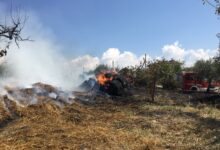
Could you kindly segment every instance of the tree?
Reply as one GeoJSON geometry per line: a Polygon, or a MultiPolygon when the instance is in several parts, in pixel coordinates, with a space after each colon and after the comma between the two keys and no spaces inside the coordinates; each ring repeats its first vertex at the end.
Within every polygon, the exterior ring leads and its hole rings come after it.
{"type": "Polygon", "coordinates": [[[195,73],[196,71],[197,77],[197,78],[204,79],[206,78],[208,82],[208,85],[207,92],[211,91],[210,90],[211,84],[213,80],[217,80],[218,78],[218,74],[217,69],[218,71],[218,64],[212,59],[208,59],[210,60],[200,60],[195,63],[193,69],[195,73]]]}
{"type": "Polygon", "coordinates": [[[168,89],[175,88],[174,85],[176,81],[175,82],[175,77],[177,73],[181,72],[181,69],[182,63],[174,60],[167,61],[169,60],[161,59],[163,60],[156,60],[152,62],[150,62],[147,66],[147,72],[146,72],[148,80],[148,87],[150,91],[151,99],[153,101],[154,101],[156,90],[156,86],[157,84],[161,84],[166,88],[168,89]]]}
{"type": "Polygon", "coordinates": [[[14,41],[19,48],[19,42],[22,41],[30,41],[30,39],[28,38],[23,38],[21,35],[21,33],[24,27],[25,23],[27,19],[27,17],[25,15],[23,16],[20,15],[20,11],[18,10],[15,18],[13,15],[11,10],[10,20],[11,21],[6,24],[0,23],[0,41],[2,41],[9,40],[6,45],[5,47],[0,49],[0,57],[6,56],[7,54],[7,50],[8,50],[10,46],[12,41],[14,41]]]}
{"type": "Polygon", "coordinates": [[[182,70],[182,64],[184,64],[178,61],[172,60],[168,61],[164,60],[161,67],[163,68],[163,72],[162,76],[160,80],[160,82],[162,85],[164,89],[172,90],[177,88],[179,86],[177,81],[176,78],[177,74],[181,72],[182,70]]]}
{"type": "MultiPolygon", "coordinates": [[[[215,68],[216,72],[220,74],[220,44],[219,46],[218,52],[217,54],[213,59],[213,61],[209,60],[208,62],[202,62],[202,61],[197,64],[198,65],[201,63],[203,63],[209,66],[208,68],[212,67],[210,66],[215,66],[215,68]]],[[[220,15],[220,0],[202,0],[203,2],[203,4],[208,4],[214,8],[216,12],[217,15],[220,15]]],[[[220,40],[220,33],[218,33],[217,36],[220,40]]]]}
{"type": "Polygon", "coordinates": [[[203,2],[203,4],[208,4],[214,8],[215,8],[216,14],[219,15],[220,15],[220,0],[202,0],[203,2]]]}
{"type": "Polygon", "coordinates": [[[148,82],[148,87],[150,90],[151,100],[154,101],[155,97],[156,87],[157,81],[158,83],[160,76],[161,78],[162,70],[161,65],[161,61],[156,60],[155,62],[152,62],[148,64],[147,74],[148,82]]]}

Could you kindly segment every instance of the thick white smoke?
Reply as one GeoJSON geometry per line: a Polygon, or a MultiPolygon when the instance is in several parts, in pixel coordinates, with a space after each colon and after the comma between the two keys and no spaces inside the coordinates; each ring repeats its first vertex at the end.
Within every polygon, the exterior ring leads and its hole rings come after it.
{"type": "Polygon", "coordinates": [[[23,37],[29,36],[34,41],[25,41],[19,43],[20,49],[15,44],[11,45],[10,49],[8,50],[8,54],[5,58],[1,58],[1,61],[5,62],[7,67],[10,72],[10,76],[4,77],[6,78],[0,82],[5,85],[10,84],[14,84],[22,86],[28,86],[32,84],[37,82],[41,82],[49,84],[67,89],[72,89],[79,84],[79,75],[81,72],[80,68],[74,67],[69,65],[67,59],[62,55],[60,46],[56,41],[52,33],[49,29],[42,25],[38,18],[33,14],[28,14],[29,18],[25,25],[23,32],[23,37]]]}

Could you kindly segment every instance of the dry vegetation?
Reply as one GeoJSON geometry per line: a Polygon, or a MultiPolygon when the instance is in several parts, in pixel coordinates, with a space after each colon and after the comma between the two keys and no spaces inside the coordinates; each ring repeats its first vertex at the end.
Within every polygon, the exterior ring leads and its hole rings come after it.
{"type": "MultiPolygon", "coordinates": [[[[20,107],[10,100],[8,104],[9,108],[7,111],[1,103],[0,108],[0,149],[80,149],[84,150],[89,149],[132,149],[136,150],[163,149],[220,149],[220,110],[211,106],[203,105],[194,105],[187,101],[188,96],[175,93],[166,95],[162,94],[156,96],[156,102],[152,103],[146,101],[146,97],[140,94],[136,94],[126,99],[128,101],[114,101],[98,98],[96,103],[87,105],[76,102],[70,105],[61,108],[50,102],[33,105],[26,107],[20,107]]],[[[139,93],[144,92],[138,89],[139,93]]]]}

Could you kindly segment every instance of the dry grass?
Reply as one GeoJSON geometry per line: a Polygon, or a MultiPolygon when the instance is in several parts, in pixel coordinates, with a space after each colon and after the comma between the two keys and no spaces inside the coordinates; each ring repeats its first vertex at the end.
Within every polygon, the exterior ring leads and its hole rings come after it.
{"type": "Polygon", "coordinates": [[[206,106],[200,107],[188,105],[175,105],[172,99],[158,99],[158,103],[148,103],[141,98],[141,95],[130,98],[131,102],[123,103],[100,100],[100,102],[93,105],[83,105],[77,102],[71,105],[61,108],[49,102],[22,108],[20,107],[12,107],[14,112],[7,112],[0,104],[0,149],[85,149],[119,149],[132,150],[165,149],[220,149],[220,110],[206,106]]]}

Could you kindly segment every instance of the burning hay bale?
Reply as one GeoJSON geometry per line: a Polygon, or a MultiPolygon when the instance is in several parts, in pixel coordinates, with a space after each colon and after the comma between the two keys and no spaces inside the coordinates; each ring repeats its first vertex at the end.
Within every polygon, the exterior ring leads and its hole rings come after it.
{"type": "Polygon", "coordinates": [[[102,73],[98,75],[97,76],[97,80],[100,86],[100,90],[110,95],[115,96],[125,96],[126,94],[125,92],[128,86],[127,87],[127,82],[124,77],[119,75],[120,74],[113,73],[109,72],[111,73],[102,73]]]}
{"type": "Polygon", "coordinates": [[[81,89],[86,92],[90,92],[95,94],[98,95],[115,96],[126,96],[130,94],[128,91],[128,83],[126,79],[122,76],[114,72],[103,72],[105,73],[100,73],[96,75],[96,79],[90,78],[82,83],[80,86],[81,89]]]}

